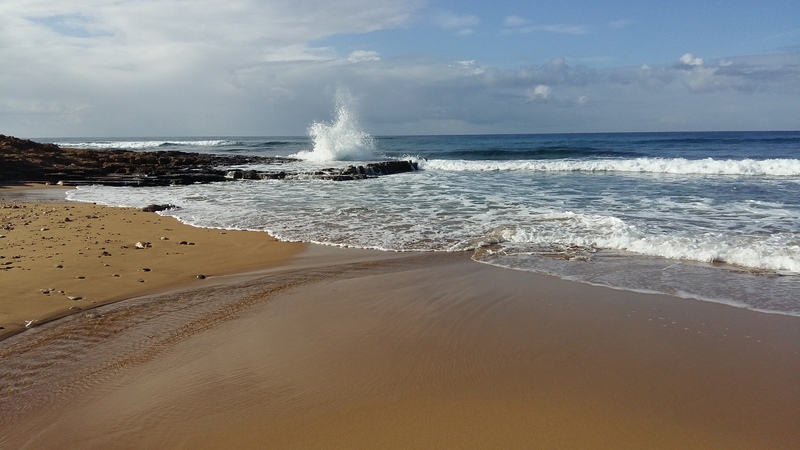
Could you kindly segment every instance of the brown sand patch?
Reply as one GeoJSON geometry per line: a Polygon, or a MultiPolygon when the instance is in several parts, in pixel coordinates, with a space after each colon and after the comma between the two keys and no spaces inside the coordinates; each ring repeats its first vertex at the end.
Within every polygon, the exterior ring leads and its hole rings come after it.
{"type": "MultiPolygon", "coordinates": [[[[605,289],[473,263],[463,254],[407,255],[389,262],[288,272],[227,290],[207,291],[203,302],[176,313],[149,310],[151,342],[185,329],[183,316],[193,310],[201,315],[190,322],[204,325],[180,339],[171,340],[154,355],[96,380],[78,396],[53,394],[49,408],[35,408],[22,420],[8,424],[0,436],[0,444],[84,448],[737,448],[797,448],[800,443],[800,384],[800,323],[797,318],[765,314],[691,300],[605,289]],[[236,318],[219,320],[215,311],[199,312],[219,298],[227,302],[241,295],[253,300],[236,318]]],[[[141,350],[119,350],[118,343],[135,341],[136,329],[110,334],[90,352],[74,339],[82,333],[70,331],[74,364],[78,369],[96,358],[113,360],[141,350]]],[[[12,366],[38,359],[33,351],[12,366]]],[[[152,306],[180,304],[165,300],[148,304],[152,306]]],[[[47,371],[27,375],[47,380],[47,371]]],[[[42,389],[53,389],[55,383],[41,382],[42,389]]],[[[104,329],[99,321],[90,337],[104,329]]]]}
{"type": "Polygon", "coordinates": [[[280,243],[265,233],[255,233],[201,229],[181,224],[177,220],[129,208],[113,208],[81,203],[21,203],[4,201],[0,205],[0,270],[0,338],[59,317],[122,299],[210,281],[200,278],[247,271],[279,264],[288,260],[303,248],[302,244],[280,243]]]}

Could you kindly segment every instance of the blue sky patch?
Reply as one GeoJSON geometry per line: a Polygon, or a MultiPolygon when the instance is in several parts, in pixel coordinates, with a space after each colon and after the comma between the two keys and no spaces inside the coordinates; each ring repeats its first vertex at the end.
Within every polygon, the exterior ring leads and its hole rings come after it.
{"type": "Polygon", "coordinates": [[[45,17],[27,18],[33,22],[42,25],[63,36],[85,38],[104,36],[111,36],[110,32],[99,29],[90,18],[80,15],[56,15],[45,17]]]}

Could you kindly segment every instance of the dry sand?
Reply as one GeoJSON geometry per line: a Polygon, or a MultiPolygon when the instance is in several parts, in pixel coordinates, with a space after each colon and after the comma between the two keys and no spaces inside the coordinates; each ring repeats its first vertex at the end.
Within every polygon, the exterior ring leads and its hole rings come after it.
{"type": "Polygon", "coordinates": [[[309,247],[292,260],[253,277],[176,293],[128,300],[97,308],[95,316],[74,315],[0,341],[0,448],[708,448],[800,448],[800,319],[690,300],[606,289],[474,263],[467,254],[398,254],[309,247]]]}
{"type": "Polygon", "coordinates": [[[0,315],[0,339],[25,329],[26,323],[35,326],[65,315],[82,311],[113,301],[194,284],[213,282],[213,278],[198,279],[198,275],[208,277],[257,269],[285,262],[302,249],[304,245],[280,243],[265,233],[252,233],[203,229],[183,225],[174,219],[127,208],[109,208],[96,205],[58,201],[64,198],[64,188],[33,186],[32,189],[0,188],[0,315]],[[146,244],[145,248],[137,249],[136,243],[146,244]],[[30,199],[51,201],[31,203],[30,199]]]}

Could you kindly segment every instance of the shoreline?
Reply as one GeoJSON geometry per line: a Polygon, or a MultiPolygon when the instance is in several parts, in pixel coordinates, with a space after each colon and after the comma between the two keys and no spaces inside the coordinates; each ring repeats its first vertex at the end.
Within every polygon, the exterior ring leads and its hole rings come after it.
{"type": "MultiPolygon", "coordinates": [[[[1,214],[27,209],[28,225],[15,227],[25,245],[42,245],[20,258],[22,267],[0,272],[1,278],[13,273],[58,273],[65,288],[98,279],[125,298],[66,301],[37,291],[21,295],[41,310],[44,300],[58,300],[58,308],[85,304],[93,313],[73,314],[0,341],[0,427],[0,447],[125,448],[130,447],[217,448],[221,446],[295,448],[487,448],[576,447],[633,448],[795,448],[800,444],[800,385],[800,322],[797,317],[768,314],[713,302],[611,289],[473,262],[467,253],[391,253],[278,242],[264,233],[196,229],[148,212],[69,202],[33,203],[18,209],[0,209],[1,214]],[[118,248],[102,250],[104,239],[82,240],[81,232],[103,230],[118,248]],[[52,267],[53,243],[72,249],[60,270],[52,267]],[[86,261],[84,280],[67,273],[69,264],[86,261]],[[139,250],[119,248],[149,238],[153,247],[139,250]],[[198,266],[215,268],[204,281],[193,278],[198,266]],[[195,246],[177,244],[191,231],[195,246]],[[102,272],[110,268],[124,276],[116,278],[102,272]],[[64,232],[63,236],[46,234],[41,228],[64,232]],[[143,256],[152,270],[140,272],[143,256]],[[130,279],[128,287],[109,283],[130,279]],[[133,257],[127,262],[102,261],[133,257]]],[[[13,278],[20,288],[28,277],[13,278]]]]}
{"type": "Polygon", "coordinates": [[[0,190],[0,270],[0,280],[4,286],[4,299],[0,306],[0,340],[34,326],[72,314],[81,313],[111,302],[175,289],[211,284],[218,276],[248,272],[284,264],[304,249],[305,244],[280,242],[266,233],[204,229],[182,224],[175,219],[131,208],[119,208],[65,201],[63,186],[19,185],[0,190]]]}

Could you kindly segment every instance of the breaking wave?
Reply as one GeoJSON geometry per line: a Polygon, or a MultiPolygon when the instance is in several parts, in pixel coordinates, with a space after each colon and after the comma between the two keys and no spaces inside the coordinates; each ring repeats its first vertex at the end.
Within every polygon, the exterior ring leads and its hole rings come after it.
{"type": "Polygon", "coordinates": [[[336,97],[336,114],[334,122],[315,122],[310,125],[308,133],[313,143],[313,149],[309,151],[302,151],[292,156],[311,161],[370,160],[375,158],[375,145],[373,137],[368,133],[362,130],[357,116],[353,110],[353,98],[346,89],[338,89],[336,97]]]}
{"type": "Polygon", "coordinates": [[[491,172],[514,171],[549,172],[613,172],[671,174],[734,175],[743,176],[800,176],[800,159],[774,159],[758,160],[754,159],[732,160],[718,160],[710,158],[694,160],[683,158],[635,158],[633,159],[551,160],[478,161],[456,160],[436,160],[422,161],[421,166],[426,169],[430,169],[455,172],[491,172]]]}

